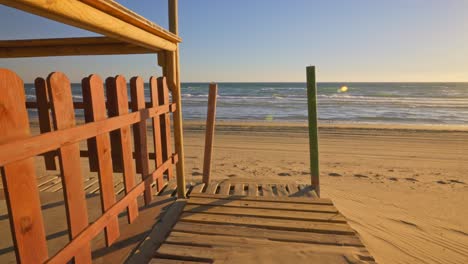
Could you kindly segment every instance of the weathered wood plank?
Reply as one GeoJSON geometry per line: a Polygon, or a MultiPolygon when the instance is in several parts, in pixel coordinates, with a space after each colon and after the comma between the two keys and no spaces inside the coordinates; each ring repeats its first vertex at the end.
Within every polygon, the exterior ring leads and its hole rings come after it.
{"type": "Polygon", "coordinates": [[[248,186],[248,196],[258,196],[258,185],[255,183],[250,183],[248,186]]]}
{"type": "MultiPolygon", "coordinates": [[[[111,133],[112,151],[112,157],[115,165],[116,162],[122,165],[118,166],[123,170],[123,179],[125,187],[125,193],[128,193],[136,185],[136,177],[133,163],[131,135],[130,126],[122,126],[121,128],[111,133]]],[[[106,90],[108,106],[108,113],[110,117],[128,114],[129,109],[128,105],[127,82],[123,76],[118,75],[114,78],[106,78],[106,90]]],[[[138,205],[136,199],[129,202],[128,208],[127,208],[128,222],[131,223],[135,220],[138,215],[138,205]]]]}
{"type": "MultiPolygon", "coordinates": [[[[152,117],[153,138],[155,157],[155,168],[158,168],[163,162],[163,155],[162,136],[161,127],[160,116],[152,117]]],[[[157,77],[152,76],[149,81],[150,89],[151,107],[156,107],[160,105],[157,77]]],[[[156,189],[158,193],[163,187],[163,179],[159,177],[156,181],[156,189]]]]}
{"type": "Polygon", "coordinates": [[[289,196],[297,196],[297,194],[299,190],[298,185],[294,183],[289,183],[291,184],[287,184],[287,188],[289,191],[289,196]]]}
{"type": "MultiPolygon", "coordinates": [[[[37,184],[35,171],[34,158],[29,158],[4,165],[1,169],[3,186],[7,205],[12,235],[14,242],[17,261],[20,263],[37,263],[46,261],[48,257],[47,247],[37,184]]],[[[2,94],[0,98],[0,144],[17,140],[23,138],[30,137],[30,130],[27,112],[24,104],[25,100],[24,87],[23,81],[14,72],[4,69],[0,69],[0,89],[2,94]]]]}
{"type": "Polygon", "coordinates": [[[340,235],[324,234],[305,232],[264,229],[250,227],[238,226],[204,224],[200,223],[193,223],[179,222],[174,226],[173,231],[191,233],[210,235],[219,235],[244,237],[261,238],[275,241],[294,242],[302,243],[321,244],[343,246],[348,246],[365,247],[357,236],[340,235]]]}
{"type": "MultiPolygon", "coordinates": [[[[108,133],[98,134],[95,138],[88,139],[88,148],[91,156],[95,157],[98,171],[99,182],[101,193],[101,206],[103,213],[111,207],[116,201],[113,178],[113,172],[110,139],[108,133]],[[95,151],[93,155],[91,153],[95,151]]],[[[89,77],[82,80],[83,101],[85,105],[85,122],[93,122],[107,119],[106,102],[104,92],[103,81],[98,75],[90,75],[89,77]]],[[[106,244],[108,246],[112,245],[118,238],[120,234],[118,219],[116,216],[114,219],[110,220],[105,230],[106,244]]]]}
{"type": "Polygon", "coordinates": [[[244,184],[240,183],[236,183],[234,186],[234,195],[238,196],[242,196],[245,195],[244,186],[244,184]]]}
{"type": "Polygon", "coordinates": [[[224,195],[229,195],[230,191],[231,184],[228,182],[224,182],[220,184],[220,189],[219,194],[224,195]]]}
{"type": "Polygon", "coordinates": [[[209,183],[205,191],[205,193],[210,194],[215,194],[218,186],[218,183],[214,182],[210,183],[209,183]]]}
{"type": "Polygon", "coordinates": [[[188,201],[189,204],[208,205],[210,204],[215,205],[234,207],[246,207],[264,209],[286,210],[299,211],[321,212],[328,213],[336,213],[338,212],[336,208],[332,206],[328,205],[305,204],[285,203],[280,203],[273,201],[264,201],[242,200],[216,199],[217,198],[199,198],[192,195],[188,201]]]}
{"type": "MultiPolygon", "coordinates": [[[[69,232],[70,240],[74,238],[88,226],[88,216],[84,190],[83,186],[79,148],[79,143],[73,143],[62,147],[58,150],[61,170],[61,175],[64,193],[66,209],[67,219],[69,227],[69,232]]],[[[70,81],[63,73],[57,72],[49,75],[47,79],[50,97],[52,104],[54,123],[57,130],[66,129],[75,126],[75,116],[72,97],[70,81]]],[[[90,242],[83,242],[80,246],[81,250],[75,255],[75,263],[89,263],[91,260],[91,255],[90,242]]]]}
{"type": "Polygon", "coordinates": [[[276,184],[277,195],[280,196],[289,196],[289,193],[288,193],[284,184],[276,184]]]}
{"type": "MultiPolygon", "coordinates": [[[[171,126],[170,113],[166,113],[160,116],[160,125],[162,133],[161,134],[162,150],[162,154],[163,160],[167,160],[172,154],[171,131],[171,126]]],[[[157,78],[159,103],[160,105],[169,104],[169,89],[167,85],[167,81],[165,77],[157,78]]],[[[166,172],[169,181],[173,178],[173,168],[171,166],[166,172]]]]}
{"type": "Polygon", "coordinates": [[[189,204],[184,208],[184,212],[197,213],[222,214],[223,215],[248,216],[252,216],[270,218],[280,219],[303,220],[314,221],[319,222],[342,223],[346,223],[345,218],[341,214],[337,213],[333,214],[329,213],[297,211],[287,210],[264,209],[247,207],[233,207],[225,206],[203,205],[199,205],[189,204]]]}
{"type": "MultiPolygon", "coordinates": [[[[134,130],[135,145],[136,159],[136,166],[137,172],[141,173],[141,177],[145,184],[145,188],[144,197],[145,205],[149,205],[151,201],[152,197],[152,190],[151,185],[153,181],[152,177],[149,176],[149,159],[147,145],[147,124],[146,119],[150,117],[144,116],[142,120],[138,123],[133,126],[134,130]]],[[[132,104],[132,111],[137,111],[145,108],[145,104],[144,85],[143,81],[141,77],[133,77],[130,81],[132,104]]]]}
{"type": "Polygon", "coordinates": [[[159,196],[163,196],[170,197],[174,194],[177,188],[177,183],[174,181],[172,181],[168,183],[168,184],[162,191],[159,195],[159,196]]]}
{"type": "Polygon", "coordinates": [[[339,223],[325,223],[306,221],[296,220],[270,219],[258,218],[254,217],[226,215],[204,214],[198,214],[184,213],[181,217],[180,221],[201,223],[220,224],[226,224],[246,226],[269,229],[282,230],[302,231],[320,233],[344,235],[354,235],[355,233],[348,225],[339,223]]]}
{"type": "Polygon", "coordinates": [[[274,196],[273,190],[272,189],[270,185],[268,184],[263,184],[262,186],[263,196],[266,197],[270,197],[274,196]]]}
{"type": "MultiPolygon", "coordinates": [[[[52,131],[51,122],[49,112],[49,102],[46,79],[41,78],[35,78],[35,86],[36,98],[38,114],[38,119],[39,123],[40,133],[46,133],[52,131]]],[[[55,162],[55,156],[53,152],[48,152],[43,154],[45,165],[46,170],[58,170],[55,162]]]]}
{"type": "Polygon", "coordinates": [[[185,204],[185,200],[179,200],[173,203],[164,214],[161,219],[153,228],[150,233],[147,237],[138,247],[136,253],[130,256],[125,263],[129,264],[133,264],[146,263],[153,257],[155,249],[157,249],[165,240],[168,235],[172,230],[172,228],[181,214],[185,204]]]}
{"type": "Polygon", "coordinates": [[[210,82],[209,89],[207,114],[206,126],[205,127],[206,132],[205,137],[204,159],[203,168],[203,177],[202,181],[205,183],[209,183],[211,174],[211,165],[213,146],[215,129],[216,107],[217,91],[218,89],[217,84],[211,83],[210,82]]]}
{"type": "Polygon", "coordinates": [[[202,193],[205,185],[204,183],[201,183],[193,187],[191,193],[190,192],[191,196],[193,194],[198,194],[202,193]]]}
{"type": "MultiPolygon", "coordinates": [[[[262,197],[256,196],[258,197],[250,196],[240,197],[224,195],[217,195],[215,196],[207,194],[194,194],[193,196],[200,198],[206,198],[227,199],[231,200],[258,201],[271,201],[279,203],[289,203],[306,204],[329,205],[333,205],[332,200],[325,198],[313,199],[301,197],[262,197]]],[[[244,184],[239,184],[238,186],[243,185],[244,184]]]]}

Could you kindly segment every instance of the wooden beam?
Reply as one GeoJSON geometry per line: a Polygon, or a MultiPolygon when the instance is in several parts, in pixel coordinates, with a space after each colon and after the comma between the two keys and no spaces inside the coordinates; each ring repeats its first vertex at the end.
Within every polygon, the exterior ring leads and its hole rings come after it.
{"type": "Polygon", "coordinates": [[[104,55],[127,54],[144,54],[153,53],[157,52],[156,50],[130,44],[114,39],[106,37],[83,37],[81,38],[70,38],[48,39],[14,40],[0,41],[0,58],[38,57],[53,56],[64,56],[87,55],[104,55]]]}
{"type": "Polygon", "coordinates": [[[215,130],[216,107],[217,95],[217,91],[218,89],[217,84],[211,83],[209,87],[208,105],[206,125],[205,130],[206,130],[205,135],[205,148],[204,153],[203,176],[203,183],[208,184],[210,180],[211,170],[212,151],[213,147],[213,141],[215,130]]]}
{"type": "MultiPolygon", "coordinates": [[[[180,158],[176,168],[177,173],[178,197],[180,198],[184,198],[186,193],[185,174],[185,164],[183,132],[182,103],[181,97],[180,78],[179,53],[178,45],[176,44],[176,51],[168,51],[164,56],[165,67],[163,67],[163,72],[166,77],[173,96],[173,102],[176,102],[177,107],[173,117],[174,123],[174,135],[176,152],[180,158]]],[[[170,31],[174,34],[178,35],[178,7],[177,0],[168,0],[169,12],[169,19],[170,31]]]]}
{"type": "Polygon", "coordinates": [[[154,26],[152,28],[153,32],[149,32],[147,28],[141,25],[141,19],[131,15],[131,11],[126,12],[125,19],[119,17],[117,14],[124,14],[126,9],[119,5],[108,5],[107,10],[96,8],[97,4],[104,4],[105,0],[94,0],[95,4],[86,3],[90,1],[68,0],[55,1],[43,0],[18,0],[14,1],[6,0],[0,0],[0,4],[2,4],[66,24],[87,30],[124,41],[132,44],[154,50],[164,49],[163,50],[173,51],[177,49],[177,42],[171,39],[163,30],[154,26]],[[156,32],[161,35],[165,35],[164,37],[157,35],[156,32]]]}
{"type": "Polygon", "coordinates": [[[320,198],[320,188],[319,175],[320,177],[319,164],[318,127],[317,122],[318,117],[317,110],[317,88],[316,81],[315,66],[309,66],[306,68],[307,78],[307,87],[308,109],[309,140],[310,160],[311,185],[316,192],[320,198]]]}

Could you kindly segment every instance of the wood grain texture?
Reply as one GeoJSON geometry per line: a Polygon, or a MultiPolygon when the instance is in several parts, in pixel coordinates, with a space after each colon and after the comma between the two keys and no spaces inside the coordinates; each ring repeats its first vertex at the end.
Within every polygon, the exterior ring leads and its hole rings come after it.
{"type": "Polygon", "coordinates": [[[215,194],[218,187],[218,183],[212,182],[214,183],[209,183],[207,186],[206,191],[205,189],[205,193],[210,194],[215,194]]]}
{"type": "Polygon", "coordinates": [[[243,226],[217,225],[197,223],[191,223],[179,222],[174,226],[173,231],[198,234],[234,236],[242,237],[263,238],[275,241],[294,242],[330,245],[364,247],[364,246],[357,236],[347,236],[339,235],[321,234],[295,231],[273,230],[269,230],[243,226]]]}
{"type": "MultiPolygon", "coordinates": [[[[163,162],[163,156],[162,135],[161,128],[160,115],[152,118],[153,135],[153,139],[155,155],[155,168],[158,168],[163,162]]],[[[158,82],[156,77],[152,76],[149,81],[150,89],[151,107],[156,107],[160,105],[158,86],[158,82]]],[[[156,178],[156,189],[159,193],[163,186],[163,178],[156,178]]]]}
{"type": "Polygon", "coordinates": [[[237,183],[235,184],[234,185],[234,195],[238,195],[241,196],[245,195],[244,186],[245,185],[241,183],[237,183]]]}
{"type": "Polygon", "coordinates": [[[188,204],[185,208],[183,212],[198,213],[202,213],[226,215],[247,216],[254,216],[266,218],[286,219],[297,220],[304,220],[320,222],[342,223],[346,222],[345,218],[339,213],[317,212],[312,212],[292,210],[287,210],[267,209],[244,206],[234,207],[230,206],[214,205],[207,204],[203,205],[188,204]]]}
{"type": "Polygon", "coordinates": [[[217,84],[211,83],[209,87],[208,104],[207,113],[207,117],[205,131],[206,129],[205,136],[204,161],[203,166],[203,177],[202,181],[205,183],[209,183],[210,179],[211,171],[211,164],[213,148],[215,128],[216,111],[217,91],[218,89],[217,84]]]}
{"type": "MultiPolygon", "coordinates": [[[[144,195],[145,205],[149,204],[152,198],[152,190],[151,185],[153,181],[152,177],[149,176],[149,159],[147,145],[147,124],[146,120],[150,117],[146,115],[147,116],[141,116],[141,121],[134,125],[133,127],[135,143],[136,161],[136,168],[138,173],[141,173],[141,177],[145,184],[145,190],[144,195]]],[[[145,102],[144,85],[143,81],[141,77],[133,77],[130,81],[131,94],[132,102],[132,111],[137,111],[145,108],[145,102]]]]}
{"type": "Polygon", "coordinates": [[[220,189],[219,194],[224,195],[228,195],[230,194],[230,190],[231,184],[228,182],[224,182],[220,184],[220,189]]]}
{"type": "MultiPolygon", "coordinates": [[[[33,157],[7,164],[0,168],[12,234],[14,242],[17,261],[21,263],[37,263],[47,261],[48,255],[45,234],[35,170],[33,157]]],[[[0,144],[17,140],[23,138],[30,137],[30,133],[28,117],[26,109],[24,105],[25,98],[23,81],[13,72],[0,68],[0,87],[1,91],[0,100],[0,144]]],[[[0,152],[4,151],[0,148],[0,152]]]]}
{"type": "MultiPolygon", "coordinates": [[[[36,78],[34,83],[35,87],[37,106],[39,124],[40,132],[45,133],[52,131],[52,126],[49,113],[49,100],[46,80],[42,78],[36,78]]],[[[55,152],[48,152],[43,154],[45,165],[46,170],[57,170],[55,159],[55,152]]]]}
{"type": "MultiPolygon", "coordinates": [[[[185,164],[184,143],[183,128],[182,105],[181,92],[180,77],[179,54],[178,50],[174,52],[165,52],[164,58],[165,64],[163,68],[163,72],[167,79],[168,86],[172,93],[172,98],[177,107],[173,115],[174,125],[174,140],[176,152],[179,157],[179,161],[176,166],[178,187],[178,198],[185,198],[186,189],[185,176],[185,164]]],[[[174,20],[178,16],[172,14],[174,20]]]]}
{"type": "MultiPolygon", "coordinates": [[[[65,145],[59,149],[59,157],[62,181],[65,200],[67,219],[69,227],[69,232],[70,240],[74,238],[88,226],[88,216],[86,204],[80,160],[79,147],[79,143],[73,143],[65,145]]],[[[49,90],[49,95],[52,105],[54,122],[57,130],[66,129],[75,126],[75,115],[73,105],[70,81],[63,73],[56,72],[49,75],[47,79],[49,90]]],[[[87,263],[91,261],[90,244],[88,240],[80,245],[80,249],[75,256],[75,262],[80,263],[87,263]]]]}
{"type": "MultiPolygon", "coordinates": [[[[116,161],[120,164],[119,167],[123,174],[123,179],[125,187],[125,192],[127,195],[136,183],[136,175],[133,161],[132,152],[131,133],[130,126],[126,125],[111,133],[111,141],[112,157],[114,165],[116,161]]],[[[128,114],[129,110],[128,105],[127,82],[123,76],[117,76],[114,78],[110,78],[106,79],[106,92],[108,105],[108,113],[110,117],[128,114]]],[[[129,201],[129,204],[127,209],[128,217],[128,222],[131,223],[135,220],[138,215],[138,209],[137,200],[129,201]]]]}
{"type": "MultiPolygon", "coordinates": [[[[167,160],[172,154],[171,132],[170,115],[168,112],[160,116],[160,125],[162,133],[161,132],[162,150],[162,154],[163,160],[167,160]]],[[[169,104],[169,89],[167,85],[167,81],[165,77],[157,78],[159,103],[160,105],[169,104]]],[[[167,174],[168,180],[171,180],[173,176],[173,169],[169,167],[167,174]]]]}
{"type": "MultiPolygon", "coordinates": [[[[95,151],[94,155],[96,159],[98,172],[101,196],[101,205],[103,213],[111,207],[116,201],[114,189],[113,174],[110,139],[108,133],[98,135],[94,138],[88,139],[88,146],[93,145],[93,148],[88,147],[91,159],[91,155],[93,149],[95,151]]],[[[93,122],[103,120],[107,118],[103,81],[98,75],[91,75],[90,76],[82,80],[83,100],[85,104],[85,122],[93,122]]],[[[106,243],[108,247],[114,243],[118,238],[120,234],[119,229],[118,219],[116,216],[114,219],[110,219],[109,223],[105,230],[106,243]]]]}
{"type": "Polygon", "coordinates": [[[195,194],[202,193],[205,185],[204,183],[201,183],[197,185],[192,188],[191,194],[195,194]]]}

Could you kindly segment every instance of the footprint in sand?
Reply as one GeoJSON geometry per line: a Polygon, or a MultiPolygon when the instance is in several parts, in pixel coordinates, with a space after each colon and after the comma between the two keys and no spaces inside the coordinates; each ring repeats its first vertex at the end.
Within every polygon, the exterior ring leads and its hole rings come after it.
{"type": "Polygon", "coordinates": [[[438,180],[440,181],[436,181],[436,183],[445,185],[446,184],[448,183],[442,180],[438,180]]]}
{"type": "Polygon", "coordinates": [[[301,175],[309,175],[310,173],[311,172],[303,171],[302,170],[301,175]]]}
{"type": "Polygon", "coordinates": [[[405,178],[405,180],[412,182],[418,182],[418,180],[414,178],[405,178]]]}
{"type": "Polygon", "coordinates": [[[370,178],[366,175],[360,174],[355,174],[354,177],[361,178],[370,178]]]}
{"type": "Polygon", "coordinates": [[[278,176],[291,176],[291,174],[290,173],[282,172],[283,173],[278,173],[278,176]]]}
{"type": "Polygon", "coordinates": [[[197,172],[192,172],[192,176],[201,176],[202,174],[203,173],[197,172]]]}
{"type": "Polygon", "coordinates": [[[199,168],[198,167],[194,167],[194,168],[191,169],[193,170],[199,170],[199,168]]]}
{"type": "Polygon", "coordinates": [[[341,177],[342,175],[341,174],[332,172],[333,173],[329,173],[328,176],[337,177],[341,177]]]}
{"type": "Polygon", "coordinates": [[[388,179],[392,181],[398,181],[398,178],[394,177],[389,177],[388,179]]]}
{"type": "Polygon", "coordinates": [[[236,177],[238,175],[234,174],[230,174],[226,176],[230,177],[236,177]]]}
{"type": "Polygon", "coordinates": [[[394,170],[393,169],[389,169],[388,172],[394,172],[394,170]]]}
{"type": "Polygon", "coordinates": [[[454,179],[456,180],[451,179],[453,180],[447,180],[452,183],[464,184],[466,183],[461,181],[454,179]]]}

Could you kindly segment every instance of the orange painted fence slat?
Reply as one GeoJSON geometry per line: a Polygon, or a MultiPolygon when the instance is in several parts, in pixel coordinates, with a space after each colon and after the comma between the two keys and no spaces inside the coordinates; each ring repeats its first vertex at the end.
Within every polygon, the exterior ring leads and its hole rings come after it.
{"type": "MultiPolygon", "coordinates": [[[[170,114],[162,114],[160,118],[162,134],[161,133],[162,139],[162,151],[163,159],[165,160],[169,158],[170,153],[172,153],[172,146],[170,141],[171,135],[170,114]]],[[[167,81],[165,77],[160,77],[156,80],[158,80],[158,85],[159,101],[160,105],[169,104],[169,90],[167,85],[167,81]]],[[[168,180],[172,179],[173,170],[171,166],[167,171],[168,180]]]]}
{"type": "MultiPolygon", "coordinates": [[[[153,136],[154,148],[154,152],[159,155],[155,155],[155,167],[157,168],[161,165],[163,161],[162,152],[162,148],[161,127],[160,118],[161,117],[157,116],[152,118],[153,136]]],[[[160,102],[159,98],[157,77],[151,76],[149,83],[150,89],[151,107],[155,107],[159,106],[160,102]]],[[[163,188],[162,178],[158,178],[156,181],[156,189],[158,192],[163,188]]]]}
{"type": "MultiPolygon", "coordinates": [[[[1,169],[2,178],[10,222],[11,229],[16,251],[17,261],[23,263],[35,263],[45,261],[48,257],[45,235],[38,190],[34,162],[32,157],[4,165],[1,169]]],[[[0,144],[7,142],[29,137],[30,133],[27,112],[24,106],[25,96],[23,82],[15,73],[5,69],[0,69],[0,144]]]]}
{"type": "MultiPolygon", "coordinates": [[[[141,121],[133,126],[134,130],[135,145],[136,159],[136,164],[137,172],[142,174],[142,179],[145,183],[145,188],[144,197],[145,205],[148,205],[150,203],[152,196],[152,190],[151,186],[152,182],[152,179],[148,177],[149,173],[149,159],[147,145],[147,135],[146,131],[147,127],[146,119],[150,117],[146,116],[140,120],[141,121]]],[[[143,81],[141,77],[133,77],[130,81],[130,85],[132,101],[132,110],[137,111],[145,108],[145,104],[144,85],[143,81]]]]}
{"type": "MultiPolygon", "coordinates": [[[[90,152],[90,157],[95,156],[97,163],[98,172],[101,195],[101,203],[102,211],[104,212],[114,204],[116,200],[114,189],[113,172],[110,146],[110,138],[108,133],[104,133],[88,140],[88,147],[91,142],[95,151],[95,155],[91,155],[92,148],[88,148],[90,152]]],[[[92,122],[107,119],[103,82],[99,76],[95,75],[92,75],[87,78],[84,78],[82,82],[83,98],[85,105],[85,118],[86,122],[92,122]]],[[[111,220],[105,230],[106,243],[108,246],[117,240],[120,234],[119,230],[118,219],[116,216],[115,219],[111,220]]]]}
{"type": "MultiPolygon", "coordinates": [[[[88,216],[81,167],[78,142],[62,146],[59,150],[59,157],[66,210],[67,219],[69,227],[69,235],[72,240],[75,237],[84,229],[88,226],[88,216]]],[[[56,72],[49,75],[47,80],[49,95],[52,103],[54,123],[57,130],[66,129],[75,126],[75,115],[73,105],[70,80],[62,73],[56,72]]],[[[75,256],[75,263],[91,263],[91,250],[89,241],[81,245],[81,249],[75,256]]]]}
{"type": "MultiPolygon", "coordinates": [[[[111,133],[113,158],[114,164],[119,163],[119,167],[123,172],[123,179],[125,187],[125,192],[127,195],[135,185],[136,176],[133,163],[130,126],[126,125],[111,133]]],[[[110,77],[106,79],[106,89],[107,99],[109,104],[108,111],[110,117],[128,114],[129,110],[128,105],[127,85],[124,76],[117,76],[116,78],[110,77]]],[[[136,199],[134,199],[129,201],[129,205],[127,209],[128,217],[128,222],[131,223],[135,220],[138,215],[138,207],[136,199]]]]}

